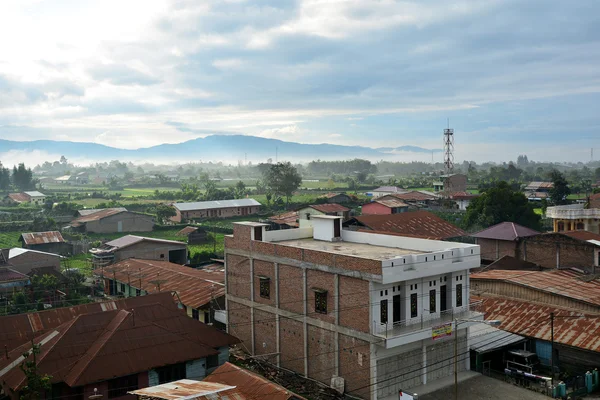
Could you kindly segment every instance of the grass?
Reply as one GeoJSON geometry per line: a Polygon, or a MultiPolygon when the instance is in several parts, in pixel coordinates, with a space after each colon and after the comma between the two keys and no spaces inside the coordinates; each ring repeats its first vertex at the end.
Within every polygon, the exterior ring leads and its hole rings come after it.
{"type": "Polygon", "coordinates": [[[534,208],[534,210],[535,214],[542,215],[543,215],[543,213],[542,208],[534,208]]]}
{"type": "Polygon", "coordinates": [[[13,232],[1,232],[0,235],[0,248],[6,248],[21,247],[19,240],[21,233],[20,231],[15,231],[13,232]]]}

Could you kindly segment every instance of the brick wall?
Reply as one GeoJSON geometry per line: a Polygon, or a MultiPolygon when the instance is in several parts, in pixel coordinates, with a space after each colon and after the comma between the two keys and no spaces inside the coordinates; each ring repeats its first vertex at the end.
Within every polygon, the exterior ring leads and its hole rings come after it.
{"type": "Polygon", "coordinates": [[[263,304],[268,304],[274,306],[276,305],[276,297],[275,284],[276,286],[274,264],[270,262],[267,262],[259,260],[254,260],[254,276],[253,280],[254,294],[254,301],[263,304]],[[260,296],[260,288],[261,276],[270,278],[270,294],[269,298],[264,298],[260,296]]]}
{"type": "Polygon", "coordinates": [[[557,268],[557,252],[558,254],[558,263],[561,268],[577,267],[590,270],[594,263],[594,252],[597,248],[591,244],[557,234],[550,235],[540,235],[522,239],[519,245],[519,250],[521,255],[521,259],[538,264],[546,268],[557,268]]]}
{"type": "Polygon", "coordinates": [[[238,338],[243,342],[240,345],[242,348],[250,353],[252,352],[252,338],[251,315],[250,308],[244,305],[229,300],[228,303],[228,333],[238,338]]]}
{"type": "Polygon", "coordinates": [[[340,376],[345,378],[346,391],[358,396],[369,398],[369,388],[355,391],[358,388],[370,385],[370,346],[367,342],[340,334],[339,337],[339,368],[340,376]]]}
{"type": "Polygon", "coordinates": [[[375,202],[370,202],[372,203],[364,204],[362,207],[362,215],[384,215],[391,214],[392,209],[391,208],[379,203],[375,202]]]}
{"type": "Polygon", "coordinates": [[[335,302],[336,289],[334,283],[334,274],[312,270],[307,270],[307,311],[309,316],[326,322],[335,323],[335,315],[336,311],[335,302]],[[327,290],[327,314],[317,313],[315,307],[315,289],[327,290]]]}
{"type": "Polygon", "coordinates": [[[335,373],[335,344],[333,332],[309,325],[308,328],[308,377],[318,380],[324,383],[330,384],[331,378],[335,373]]]}
{"type": "Polygon", "coordinates": [[[477,238],[477,244],[480,245],[481,257],[483,259],[492,260],[496,260],[503,257],[507,255],[512,257],[516,257],[517,247],[517,243],[513,241],[508,241],[491,239],[487,239],[477,238]]]}
{"type": "Polygon", "coordinates": [[[369,282],[355,278],[340,276],[339,279],[339,321],[340,325],[363,332],[370,332],[369,313],[369,300],[370,302],[369,282]]]}
{"type": "Polygon", "coordinates": [[[283,264],[279,264],[279,289],[281,294],[280,297],[280,308],[289,311],[302,314],[304,311],[303,298],[303,276],[302,269],[283,264]]]}
{"type": "MultiPolygon", "coordinates": [[[[276,316],[271,313],[258,310],[254,310],[254,314],[255,330],[254,328],[255,346],[255,355],[270,354],[274,354],[277,352],[276,333],[276,316]]],[[[265,357],[264,359],[275,364],[278,356],[274,355],[273,356],[265,357]]]]}
{"type": "Polygon", "coordinates": [[[280,317],[280,361],[282,367],[304,374],[304,344],[303,323],[291,319],[280,317]]]}
{"type": "Polygon", "coordinates": [[[250,299],[250,286],[251,282],[250,271],[250,263],[249,259],[245,257],[228,254],[227,257],[227,293],[242,298],[250,299]]]}

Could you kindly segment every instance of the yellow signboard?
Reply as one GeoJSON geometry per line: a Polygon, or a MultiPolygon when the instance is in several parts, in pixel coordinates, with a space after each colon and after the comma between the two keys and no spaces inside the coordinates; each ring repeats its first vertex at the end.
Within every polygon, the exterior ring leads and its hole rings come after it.
{"type": "Polygon", "coordinates": [[[447,337],[452,335],[452,323],[451,322],[441,325],[432,327],[432,338],[433,340],[437,340],[442,338],[447,337]]]}

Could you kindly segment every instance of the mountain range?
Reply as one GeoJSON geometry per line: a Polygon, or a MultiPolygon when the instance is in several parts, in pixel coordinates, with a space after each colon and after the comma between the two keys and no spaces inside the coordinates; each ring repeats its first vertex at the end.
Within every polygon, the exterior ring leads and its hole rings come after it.
{"type": "Polygon", "coordinates": [[[441,152],[441,149],[427,149],[415,146],[408,146],[375,148],[329,144],[305,144],[245,135],[212,135],[204,138],[199,138],[176,144],[163,144],[134,150],[117,148],[95,143],[45,140],[27,141],[13,141],[0,139],[0,154],[11,151],[30,152],[38,151],[60,156],[63,155],[69,159],[78,160],[102,161],[115,160],[139,162],[163,162],[214,161],[233,162],[246,159],[255,162],[265,161],[269,158],[274,160],[277,154],[279,160],[288,160],[297,162],[315,160],[338,160],[352,158],[362,158],[374,160],[395,160],[399,153],[410,158],[414,155],[414,160],[422,159],[424,155],[429,155],[433,152],[441,152]]]}

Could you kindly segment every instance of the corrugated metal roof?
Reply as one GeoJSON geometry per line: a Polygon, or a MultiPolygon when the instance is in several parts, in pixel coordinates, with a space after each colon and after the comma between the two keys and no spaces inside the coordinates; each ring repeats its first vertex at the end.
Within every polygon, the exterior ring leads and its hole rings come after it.
{"type": "Polygon", "coordinates": [[[548,341],[551,341],[550,313],[555,312],[554,329],[554,338],[556,343],[572,346],[596,352],[600,352],[600,316],[583,314],[577,311],[557,308],[534,303],[497,297],[484,297],[482,303],[482,310],[485,314],[487,319],[496,319],[502,321],[500,329],[521,335],[548,341]]]}
{"type": "Polygon", "coordinates": [[[372,201],[390,208],[407,207],[408,207],[408,204],[404,203],[403,201],[399,199],[389,198],[380,198],[372,201]]]}
{"type": "MultiPolygon", "coordinates": [[[[79,215],[81,216],[85,216],[96,213],[107,209],[80,209],[82,210],[78,210],[79,215]]],[[[123,207],[116,207],[114,208],[109,208],[115,210],[127,211],[127,209],[123,207]]]]}
{"type": "Polygon", "coordinates": [[[64,258],[64,257],[57,254],[40,251],[36,250],[21,248],[10,248],[8,254],[8,258],[11,259],[27,253],[30,254],[38,254],[46,256],[50,256],[60,258],[64,258]]]}
{"type": "Polygon", "coordinates": [[[342,212],[346,212],[350,211],[350,209],[344,206],[340,205],[336,203],[327,203],[323,204],[318,204],[310,205],[302,208],[312,208],[318,211],[325,213],[342,212]]]}
{"type": "Polygon", "coordinates": [[[469,328],[469,336],[471,344],[470,349],[480,353],[484,353],[505,347],[511,345],[516,344],[527,339],[525,337],[502,330],[484,323],[474,325],[469,328]]]}
{"type": "Polygon", "coordinates": [[[401,188],[394,186],[381,186],[381,187],[374,189],[370,192],[380,192],[399,193],[405,193],[408,191],[401,188]]]}
{"type": "Polygon", "coordinates": [[[395,214],[383,215],[366,215],[354,217],[344,225],[352,224],[354,220],[373,231],[385,232],[389,232],[400,235],[432,239],[444,239],[454,237],[463,236],[467,234],[461,229],[444,220],[432,213],[425,211],[415,211],[395,214]]]}
{"type": "Polygon", "coordinates": [[[29,202],[30,200],[30,198],[24,193],[9,193],[8,196],[11,199],[16,202],[29,202]]]}
{"type": "Polygon", "coordinates": [[[109,208],[107,209],[103,209],[99,211],[92,213],[87,214],[77,218],[75,220],[71,221],[69,225],[74,226],[78,226],[89,222],[96,221],[115,215],[123,213],[128,213],[132,215],[137,215],[151,219],[152,217],[145,214],[128,211],[121,208],[109,208]]]}
{"type": "Polygon", "coordinates": [[[180,211],[191,211],[213,209],[236,207],[261,206],[261,204],[257,201],[253,199],[238,199],[234,200],[207,201],[201,202],[175,203],[172,205],[180,211]]]}
{"type": "Polygon", "coordinates": [[[393,194],[388,195],[404,201],[427,201],[434,200],[438,197],[432,193],[424,193],[421,191],[411,191],[409,192],[393,194]]]}
{"type": "Polygon", "coordinates": [[[29,196],[32,197],[43,197],[47,196],[38,191],[25,191],[24,193],[29,196]]]}
{"type": "Polygon", "coordinates": [[[29,277],[26,275],[7,267],[0,267],[0,284],[3,283],[13,282],[20,281],[28,281],[29,277]]]}
{"type": "Polygon", "coordinates": [[[299,226],[298,219],[298,212],[296,211],[289,211],[291,212],[284,213],[268,218],[269,221],[274,223],[283,225],[284,224],[290,226],[297,227],[299,226]]]}
{"type": "Polygon", "coordinates": [[[560,232],[563,234],[570,237],[580,240],[587,241],[594,240],[599,241],[600,239],[600,234],[597,234],[589,231],[579,230],[577,231],[568,231],[560,232]]]}
{"type": "Polygon", "coordinates": [[[555,185],[551,182],[532,181],[525,188],[525,190],[530,191],[536,191],[540,189],[552,189],[555,185]]]}
{"type": "Polygon", "coordinates": [[[167,306],[177,310],[177,306],[171,293],[166,291],[159,294],[127,298],[114,301],[92,303],[75,306],[47,310],[34,313],[4,316],[0,317],[0,349],[6,347],[11,349],[31,340],[31,337],[46,332],[51,329],[55,328],[81,314],[93,313],[102,311],[120,309],[130,309],[149,304],[160,304],[164,307],[167,306]]]}
{"type": "Polygon", "coordinates": [[[205,382],[216,382],[229,385],[234,386],[249,400],[259,400],[268,399],[273,400],[306,399],[291,392],[285,388],[263,377],[248,370],[227,362],[221,366],[211,374],[204,379],[205,382]]]}
{"type": "Polygon", "coordinates": [[[188,236],[189,234],[198,230],[198,227],[188,226],[187,226],[176,233],[176,236],[188,236]]]}
{"type": "Polygon", "coordinates": [[[121,249],[143,241],[159,243],[176,245],[181,246],[187,246],[184,242],[162,239],[145,237],[134,235],[127,235],[122,237],[105,243],[104,246],[111,247],[117,249],[121,249]]]}
{"type": "Polygon", "coordinates": [[[21,237],[23,241],[26,245],[31,245],[51,243],[61,243],[65,242],[60,232],[56,231],[50,231],[46,232],[40,232],[22,233],[21,237]]]}
{"type": "Polygon", "coordinates": [[[93,272],[100,277],[103,273],[105,278],[117,280],[124,283],[128,283],[134,287],[152,293],[159,292],[158,282],[160,282],[160,291],[176,291],[184,305],[197,309],[205,305],[211,301],[225,295],[224,278],[224,270],[216,271],[206,271],[164,261],[159,261],[135,259],[128,259],[101,269],[97,269],[93,272]]]}
{"type": "Polygon", "coordinates": [[[351,198],[348,194],[344,193],[328,193],[324,195],[320,197],[322,197],[330,199],[339,196],[345,196],[349,198],[349,199],[351,198]]]}
{"type": "Polygon", "coordinates": [[[596,305],[600,305],[600,282],[597,278],[586,282],[580,278],[590,276],[579,272],[571,270],[560,270],[546,271],[492,270],[473,274],[470,277],[472,281],[472,288],[476,290],[476,284],[478,280],[497,280],[531,288],[537,290],[571,298],[584,302],[596,305]]]}
{"type": "Polygon", "coordinates": [[[168,400],[189,400],[193,399],[222,400],[245,400],[246,398],[233,386],[225,385],[218,383],[203,381],[198,381],[183,379],[177,381],[128,392],[129,393],[146,398],[168,400]]]}
{"type": "Polygon", "coordinates": [[[541,234],[537,231],[512,222],[502,222],[488,228],[473,234],[472,236],[478,238],[512,241],[520,237],[526,237],[541,234]]]}

